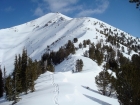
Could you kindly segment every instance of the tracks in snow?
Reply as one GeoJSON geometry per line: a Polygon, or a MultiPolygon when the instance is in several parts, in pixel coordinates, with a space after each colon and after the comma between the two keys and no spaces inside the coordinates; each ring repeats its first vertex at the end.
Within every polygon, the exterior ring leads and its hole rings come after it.
{"type": "Polygon", "coordinates": [[[59,105],[58,101],[59,89],[59,85],[54,82],[54,74],[50,74],[49,76],[51,77],[52,83],[53,88],[54,86],[54,90],[53,93],[54,91],[54,96],[53,100],[55,105],[59,105]]]}

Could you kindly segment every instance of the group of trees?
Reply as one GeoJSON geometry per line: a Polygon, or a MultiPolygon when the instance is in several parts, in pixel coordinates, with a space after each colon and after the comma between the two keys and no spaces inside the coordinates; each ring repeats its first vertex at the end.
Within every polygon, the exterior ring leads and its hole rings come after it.
{"type": "Polygon", "coordinates": [[[135,50],[133,51],[138,52],[140,49],[140,45],[137,45],[137,43],[136,39],[132,39],[132,37],[130,37],[126,38],[124,34],[125,33],[121,33],[121,37],[117,36],[113,36],[109,35],[108,36],[106,40],[106,42],[109,42],[113,45],[117,46],[117,48],[120,48],[120,44],[124,45],[125,46],[130,50],[128,51],[135,50]]]}
{"type": "MultiPolygon", "coordinates": [[[[117,97],[121,105],[139,105],[140,103],[140,82],[140,69],[139,64],[140,60],[140,56],[136,54],[133,55],[131,59],[129,59],[124,56],[123,55],[123,47],[120,51],[118,47],[117,47],[117,42],[115,45],[115,39],[113,39],[112,45],[116,46],[116,47],[113,48],[112,46],[105,45],[101,42],[98,42],[95,46],[94,43],[89,44],[89,51],[85,51],[84,56],[87,57],[88,57],[97,62],[98,65],[101,65],[104,60],[103,70],[95,77],[95,81],[97,85],[99,92],[102,92],[100,93],[107,96],[111,96],[112,93],[116,94],[117,97]],[[116,77],[113,76],[111,72],[111,75],[108,71],[108,69],[112,70],[116,76],[116,77]]],[[[128,53],[129,55],[131,51],[128,51],[128,53]]],[[[83,46],[85,45],[80,44],[83,46]]],[[[111,40],[110,38],[109,40],[111,40]]]]}
{"type": "MultiPolygon", "coordinates": [[[[34,82],[38,77],[38,76],[48,70],[47,69],[46,67],[50,66],[51,65],[47,65],[45,61],[41,60],[41,61],[34,60],[34,61],[29,57],[27,55],[27,50],[25,49],[24,48],[21,56],[19,53],[18,57],[16,54],[14,64],[14,69],[12,73],[13,74],[8,75],[5,79],[5,85],[4,87],[6,95],[6,99],[12,101],[10,100],[14,100],[14,103],[16,103],[19,97],[20,92],[21,93],[23,93],[27,94],[29,92],[34,92],[35,90],[35,86],[34,88],[35,83],[34,82]]],[[[53,70],[53,65],[52,68],[53,70]]]]}
{"type": "Polygon", "coordinates": [[[94,52],[90,52],[93,50],[91,47],[89,51],[90,53],[89,52],[89,57],[90,57],[97,62],[98,65],[101,65],[103,61],[103,52],[98,49],[94,49],[94,50],[94,52]]]}
{"type": "Polygon", "coordinates": [[[98,65],[101,65],[103,61],[109,62],[110,59],[110,61],[114,59],[115,59],[116,53],[112,47],[107,45],[104,45],[100,42],[98,42],[95,46],[94,43],[91,44],[89,50],[89,58],[90,58],[95,61],[96,61],[98,65]]]}
{"type": "Polygon", "coordinates": [[[27,94],[29,89],[30,89],[32,93],[35,89],[34,88],[34,80],[37,79],[37,78],[39,74],[38,75],[39,68],[36,66],[38,66],[38,62],[36,61],[33,62],[32,59],[27,56],[27,52],[24,48],[21,56],[20,53],[17,57],[17,55],[15,56],[14,69],[13,73],[9,75],[6,79],[5,85],[6,99],[8,100],[12,100],[16,101],[16,99],[19,95],[20,93],[25,92],[25,94],[27,94]]]}
{"type": "Polygon", "coordinates": [[[56,65],[60,63],[71,54],[74,54],[75,53],[75,49],[74,44],[70,41],[72,40],[68,40],[67,44],[63,45],[65,46],[60,47],[58,51],[54,52],[56,51],[51,51],[50,54],[47,50],[46,54],[45,52],[42,57],[43,61],[47,60],[49,65],[50,63],[51,65],[51,62],[56,65]]]}
{"type": "Polygon", "coordinates": [[[116,89],[118,99],[121,104],[128,105],[139,105],[140,103],[140,81],[139,83],[140,79],[140,68],[139,64],[140,60],[140,56],[139,56],[136,54],[134,54],[131,59],[132,60],[120,66],[121,67],[116,70],[116,82],[115,91],[116,89]]]}
{"type": "Polygon", "coordinates": [[[83,40],[83,43],[79,43],[79,48],[86,48],[86,45],[90,45],[91,43],[90,39],[86,40],[83,40]]]}
{"type": "MultiPolygon", "coordinates": [[[[98,65],[101,65],[103,62],[104,61],[106,62],[108,66],[107,67],[113,70],[114,70],[120,66],[120,65],[125,63],[129,61],[126,57],[123,56],[123,53],[121,53],[118,47],[118,50],[117,47],[113,48],[112,46],[104,45],[100,40],[96,45],[93,43],[89,44],[89,48],[88,52],[87,49],[83,55],[86,57],[88,57],[97,62],[98,65]]],[[[121,51],[123,52],[123,50],[121,51]]]]}
{"type": "MultiPolygon", "coordinates": [[[[19,94],[24,92],[26,94],[29,92],[34,92],[35,90],[34,85],[35,85],[34,81],[38,78],[39,75],[48,71],[54,72],[54,65],[56,65],[60,63],[72,53],[73,55],[75,52],[75,48],[73,43],[69,40],[68,43],[63,46],[56,52],[53,51],[44,53],[40,61],[34,60],[34,61],[29,57],[27,55],[27,50],[25,49],[24,48],[21,56],[20,54],[15,56],[14,66],[14,70],[13,70],[12,74],[8,75],[8,76],[3,78],[2,74],[2,70],[0,68],[0,97],[4,96],[3,95],[4,89],[6,94],[6,99],[12,101],[10,100],[14,100],[15,104],[17,101],[18,96],[19,98],[19,94]]],[[[78,66],[77,70],[80,71],[82,70],[82,66],[83,64],[82,60],[78,60],[78,66]]],[[[77,42],[77,39],[75,39],[75,42],[77,42]]]]}
{"type": "MultiPolygon", "coordinates": [[[[52,71],[51,66],[52,68],[52,64],[56,65],[59,64],[66,59],[67,59],[67,58],[70,54],[74,54],[76,49],[75,48],[74,44],[70,41],[72,40],[68,40],[68,41],[65,45],[60,47],[58,51],[54,52],[56,51],[49,51],[51,52],[47,51],[47,52],[43,54],[41,61],[43,62],[47,62],[47,69],[52,71]]],[[[78,72],[82,71],[83,65],[83,61],[81,59],[77,59],[79,60],[76,60],[76,64],[75,66],[76,70],[72,72],[78,72]]],[[[89,44],[90,42],[90,40],[84,40],[83,43],[89,44]]],[[[79,40],[76,38],[74,38],[73,41],[75,43],[79,40]]]]}
{"type": "MultiPolygon", "coordinates": [[[[116,74],[116,78],[113,77],[111,73],[110,75],[107,70],[108,69],[107,65],[103,66],[106,68],[104,70],[99,73],[100,74],[95,77],[95,83],[96,83],[98,88],[100,92],[104,95],[110,96],[113,93],[111,92],[116,92],[116,95],[118,99],[120,104],[123,105],[139,105],[140,103],[140,81],[140,69],[139,64],[140,60],[140,56],[136,54],[134,54],[130,60],[124,57],[124,58],[122,57],[120,62],[124,62],[122,63],[116,64],[119,65],[115,68],[111,68],[114,72],[116,74]]],[[[122,56],[121,53],[120,56],[122,56]]]]}

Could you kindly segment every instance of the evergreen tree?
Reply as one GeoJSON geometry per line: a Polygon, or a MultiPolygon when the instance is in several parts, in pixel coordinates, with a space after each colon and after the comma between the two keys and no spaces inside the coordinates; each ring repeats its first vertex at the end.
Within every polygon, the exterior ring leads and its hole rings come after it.
{"type": "Polygon", "coordinates": [[[2,97],[3,96],[4,88],[3,80],[1,66],[0,69],[0,97],[2,97]]]}
{"type": "Polygon", "coordinates": [[[138,68],[134,65],[130,63],[127,64],[123,65],[122,65],[118,71],[117,69],[116,75],[117,77],[116,84],[115,88],[117,92],[117,96],[119,101],[121,105],[140,105],[140,69],[138,68]]]}
{"type": "Polygon", "coordinates": [[[83,67],[83,61],[81,59],[77,59],[79,60],[76,60],[76,67],[75,65],[76,69],[76,72],[81,72],[83,67]]]}
{"type": "Polygon", "coordinates": [[[98,88],[98,91],[101,92],[102,95],[110,96],[112,92],[114,92],[115,91],[112,83],[111,84],[112,77],[113,79],[112,74],[109,74],[107,70],[104,70],[100,72],[99,75],[98,74],[95,78],[95,82],[98,88]]]}
{"type": "Polygon", "coordinates": [[[41,61],[39,61],[35,60],[35,63],[37,71],[37,75],[36,80],[38,76],[42,73],[41,66],[41,61]]]}
{"type": "Polygon", "coordinates": [[[75,64],[76,72],[78,72],[79,68],[79,60],[80,59],[76,60],[76,66],[75,64]]]}
{"type": "Polygon", "coordinates": [[[41,69],[40,71],[41,66],[40,68],[40,63],[36,60],[34,61],[34,65],[35,69],[34,67],[35,71],[36,74],[35,75],[35,81],[41,73],[40,74],[41,69]]]}
{"type": "Polygon", "coordinates": [[[79,66],[79,72],[81,72],[83,68],[83,63],[82,59],[79,60],[79,64],[80,68],[79,66]]]}
{"type": "Polygon", "coordinates": [[[87,40],[87,45],[90,45],[91,43],[90,39],[87,40]]]}
{"type": "Polygon", "coordinates": [[[26,86],[27,88],[26,92],[27,94],[29,88],[31,91],[32,92],[36,91],[35,90],[34,85],[36,84],[34,82],[36,73],[35,68],[35,66],[31,58],[28,58],[28,64],[26,72],[26,86]]]}
{"type": "Polygon", "coordinates": [[[21,80],[20,77],[21,79],[20,72],[21,72],[20,69],[19,61],[17,60],[19,60],[16,55],[15,58],[14,67],[15,65],[13,73],[13,78],[14,92],[14,99],[15,101],[17,96],[18,97],[20,92],[22,92],[21,80]]]}
{"type": "Polygon", "coordinates": [[[6,76],[6,70],[4,65],[3,75],[3,79],[4,89],[5,92],[5,88],[6,76]]]}
{"type": "Polygon", "coordinates": [[[108,65],[109,63],[109,68],[114,71],[117,70],[118,66],[118,65],[115,59],[109,59],[108,65]]]}
{"type": "Polygon", "coordinates": [[[86,44],[87,44],[86,40],[83,40],[83,47],[86,48],[86,44]]]}
{"type": "Polygon", "coordinates": [[[96,45],[96,49],[99,50],[101,49],[101,42],[98,42],[96,45]]]}
{"type": "Polygon", "coordinates": [[[73,41],[75,43],[79,40],[76,38],[74,38],[73,41]]]}
{"type": "Polygon", "coordinates": [[[90,49],[89,47],[89,58],[92,58],[90,59],[95,60],[95,49],[94,45],[91,45],[90,49]]]}
{"type": "Polygon", "coordinates": [[[122,53],[119,55],[118,61],[120,65],[121,67],[121,65],[125,65],[125,64],[129,63],[129,59],[128,59],[125,57],[124,57],[122,53]]]}
{"type": "Polygon", "coordinates": [[[70,53],[74,54],[75,53],[75,49],[74,44],[70,41],[72,40],[68,40],[68,43],[66,45],[66,50],[69,56],[70,53]]]}
{"type": "Polygon", "coordinates": [[[6,79],[5,86],[6,95],[6,99],[10,101],[14,100],[14,90],[13,81],[10,74],[6,79]]]}
{"type": "Polygon", "coordinates": [[[51,63],[49,66],[48,64],[48,71],[53,72],[54,72],[54,67],[51,63]]]}
{"type": "Polygon", "coordinates": [[[103,53],[101,52],[97,49],[95,51],[95,59],[97,60],[97,64],[100,65],[102,64],[103,60],[103,53]]]}
{"type": "Polygon", "coordinates": [[[21,73],[22,75],[21,80],[22,90],[26,93],[27,93],[27,89],[28,89],[26,82],[27,77],[26,77],[27,63],[27,56],[28,58],[27,53],[27,51],[24,47],[22,54],[21,68],[21,73]]]}
{"type": "Polygon", "coordinates": [[[138,54],[133,54],[133,56],[131,58],[132,64],[139,68],[140,70],[139,62],[140,64],[140,56],[136,55],[138,54]]]}

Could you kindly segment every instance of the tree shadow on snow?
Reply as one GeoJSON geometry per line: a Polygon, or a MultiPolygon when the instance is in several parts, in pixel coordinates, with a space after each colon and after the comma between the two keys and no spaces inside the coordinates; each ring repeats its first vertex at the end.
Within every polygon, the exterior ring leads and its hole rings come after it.
{"type": "Polygon", "coordinates": [[[108,103],[98,99],[94,97],[93,97],[83,94],[84,96],[98,103],[102,105],[112,105],[108,103]]]}
{"type": "Polygon", "coordinates": [[[101,93],[95,90],[91,89],[92,88],[85,86],[81,86],[84,88],[96,93],[101,94],[101,93]]]}

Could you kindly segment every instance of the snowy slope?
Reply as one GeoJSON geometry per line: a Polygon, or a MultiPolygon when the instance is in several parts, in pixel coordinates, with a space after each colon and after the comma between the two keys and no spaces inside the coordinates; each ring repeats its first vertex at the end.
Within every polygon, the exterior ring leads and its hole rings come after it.
{"type": "MultiPolygon", "coordinates": [[[[47,46],[49,46],[51,50],[58,50],[60,46],[63,46],[69,40],[73,40],[73,38],[77,37],[79,42],[79,43],[84,41],[82,40],[90,39],[92,43],[93,42],[95,43],[99,41],[103,38],[105,43],[105,36],[101,34],[97,31],[101,31],[105,28],[110,28],[113,30],[117,29],[99,20],[92,18],[87,17],[79,18],[70,18],[60,13],[49,13],[44,16],[37,19],[18,26],[10,27],[12,28],[2,29],[0,31],[0,40],[1,38],[0,45],[0,60],[2,67],[6,65],[7,74],[8,74],[12,71],[13,67],[14,60],[15,54],[17,54],[21,53],[23,48],[27,48],[28,53],[31,58],[36,59],[40,59],[40,57],[46,50],[47,46]],[[98,39],[96,39],[96,36],[98,36],[98,39]]],[[[118,29],[117,28],[119,35],[118,33],[119,36],[121,32],[124,32],[118,29]]],[[[131,35],[127,34],[126,36],[127,38],[131,35]]]]}
{"type": "MultiPolygon", "coordinates": [[[[118,33],[118,37],[123,32],[126,38],[132,37],[132,39],[137,39],[131,36],[127,33],[120,30],[112,26],[97,19],[88,17],[78,18],[70,18],[60,13],[49,13],[44,16],[37,19],[18,26],[16,26],[9,28],[0,30],[0,62],[3,68],[5,65],[7,75],[13,71],[13,66],[15,54],[20,54],[25,46],[26,50],[27,48],[28,54],[31,58],[39,60],[42,54],[47,50],[47,45],[52,50],[56,51],[62,46],[67,43],[68,40],[73,40],[73,38],[78,38],[78,42],[75,43],[75,47],[78,47],[79,43],[85,40],[89,39],[93,42],[96,43],[101,40],[105,43],[109,45],[111,44],[105,42],[106,38],[104,35],[99,32],[102,31],[106,28],[113,30],[118,30],[114,32],[113,36],[118,33]]],[[[16,105],[59,105],[101,105],[99,104],[106,105],[118,105],[117,99],[106,97],[101,95],[97,92],[97,88],[94,81],[95,77],[102,69],[102,67],[99,67],[95,62],[88,58],[83,57],[83,53],[90,47],[88,46],[85,48],[77,50],[75,55],[69,55],[69,59],[65,60],[60,64],[55,67],[55,74],[48,72],[40,76],[36,81],[36,91],[27,95],[21,95],[22,100],[16,105]],[[84,63],[83,71],[79,73],[72,74],[71,72],[75,67],[75,61],[78,59],[82,59],[84,63]],[[90,90],[86,89],[86,86],[90,87],[90,90]]],[[[1,98],[0,101],[0,105],[8,105],[13,102],[8,102],[1,98]]],[[[134,50],[131,55],[123,54],[127,57],[132,57],[130,56],[135,53],[134,50]]],[[[125,46],[125,52],[127,52],[127,48],[125,46]]],[[[137,43],[140,44],[140,42],[137,43]]]]}
{"type": "MultiPolygon", "coordinates": [[[[22,95],[21,98],[22,98],[20,102],[17,103],[17,105],[47,105],[45,104],[52,105],[119,105],[119,102],[118,104],[117,99],[107,97],[99,94],[97,90],[97,88],[94,82],[94,79],[101,69],[97,64],[90,59],[85,57],[78,56],[74,55],[76,56],[72,56],[69,60],[63,62],[58,66],[55,69],[59,71],[61,71],[62,68],[69,72],[57,72],[53,74],[49,72],[45,72],[47,73],[41,75],[36,81],[36,83],[35,87],[36,91],[32,93],[30,93],[26,95],[22,95]],[[77,73],[72,74],[71,71],[68,71],[69,69],[69,65],[67,64],[71,64],[71,60],[77,59],[78,58],[83,59],[84,63],[84,65],[83,72],[77,73]],[[90,89],[86,89],[87,86],[91,88],[90,89]]],[[[8,105],[13,102],[8,102],[3,99],[0,99],[0,105],[8,105]]]]}

